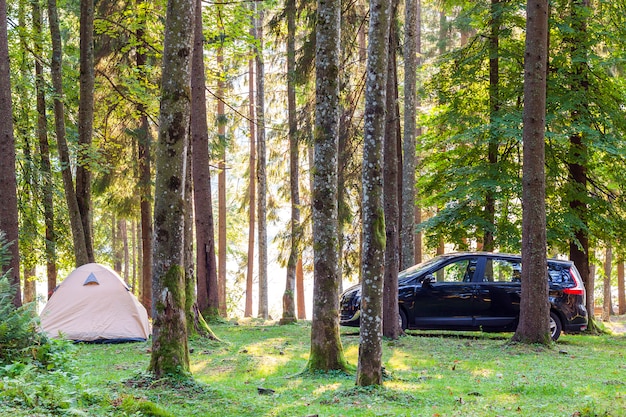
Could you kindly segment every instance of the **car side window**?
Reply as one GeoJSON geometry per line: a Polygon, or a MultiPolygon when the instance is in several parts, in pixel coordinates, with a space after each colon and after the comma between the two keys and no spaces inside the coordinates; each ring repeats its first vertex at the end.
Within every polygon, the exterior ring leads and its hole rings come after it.
{"type": "Polygon", "coordinates": [[[436,278],[437,282],[471,282],[476,268],[477,260],[473,258],[471,259],[464,259],[446,265],[435,272],[434,274],[436,278]]]}
{"type": "Polygon", "coordinates": [[[521,283],[521,263],[513,260],[488,258],[486,263],[483,277],[483,281],[488,282],[496,282],[517,283],[521,283]]]}

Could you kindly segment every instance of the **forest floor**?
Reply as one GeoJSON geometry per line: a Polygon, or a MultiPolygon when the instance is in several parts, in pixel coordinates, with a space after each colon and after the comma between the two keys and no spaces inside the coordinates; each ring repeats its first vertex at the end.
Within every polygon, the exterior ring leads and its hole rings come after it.
{"type": "Polygon", "coordinates": [[[611,316],[610,321],[606,322],[600,320],[600,318],[596,316],[596,317],[607,329],[616,334],[626,334],[626,315],[622,315],[620,316],[611,316]]]}
{"type": "Polygon", "coordinates": [[[461,416],[494,417],[498,416],[587,417],[626,416],[626,316],[619,316],[598,324],[606,331],[602,334],[565,334],[552,346],[510,344],[511,333],[409,331],[404,338],[383,341],[384,385],[380,388],[362,388],[355,386],[355,366],[358,362],[359,334],[354,328],[341,328],[341,338],[346,360],[350,365],[347,372],[305,373],[309,357],[311,325],[306,320],[285,326],[254,320],[212,324],[212,329],[224,342],[215,342],[200,338],[190,340],[191,381],[152,380],[147,372],[151,356],[151,342],[115,345],[69,345],[72,349],[61,357],[68,366],[40,374],[31,366],[8,366],[0,369],[0,417],[42,417],[64,415],[103,417],[215,417],[301,417],[305,416],[344,417],[394,416],[421,417],[461,416]]]}

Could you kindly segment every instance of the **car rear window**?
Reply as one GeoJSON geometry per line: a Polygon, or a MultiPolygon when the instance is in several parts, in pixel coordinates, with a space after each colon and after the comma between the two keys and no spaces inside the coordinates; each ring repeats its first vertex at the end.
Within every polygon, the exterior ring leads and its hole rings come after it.
{"type": "Polygon", "coordinates": [[[568,266],[559,265],[555,264],[548,263],[548,269],[549,279],[551,283],[558,284],[568,284],[572,283],[572,281],[568,266]]]}

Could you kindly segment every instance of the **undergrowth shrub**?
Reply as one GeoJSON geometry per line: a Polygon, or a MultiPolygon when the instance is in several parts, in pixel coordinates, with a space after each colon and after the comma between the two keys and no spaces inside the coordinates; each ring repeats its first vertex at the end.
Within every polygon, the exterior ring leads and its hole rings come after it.
{"type": "MultiPolygon", "coordinates": [[[[10,363],[27,355],[31,347],[39,345],[44,338],[39,332],[37,328],[37,316],[32,303],[18,308],[13,305],[13,300],[16,290],[9,281],[8,272],[0,277],[0,365],[10,363]]],[[[4,234],[0,231],[0,265],[5,265],[8,261],[8,249],[9,245],[6,241],[4,234]]]]}
{"type": "MultiPolygon", "coordinates": [[[[39,329],[37,316],[33,303],[17,308],[13,304],[13,297],[16,290],[12,286],[6,273],[0,279],[0,414],[5,415],[3,411],[14,410],[39,410],[56,414],[75,415],[87,415],[80,409],[104,400],[102,395],[83,386],[76,372],[75,348],[70,341],[49,339],[39,329]]],[[[8,244],[0,232],[0,265],[7,261],[8,244]]]]}

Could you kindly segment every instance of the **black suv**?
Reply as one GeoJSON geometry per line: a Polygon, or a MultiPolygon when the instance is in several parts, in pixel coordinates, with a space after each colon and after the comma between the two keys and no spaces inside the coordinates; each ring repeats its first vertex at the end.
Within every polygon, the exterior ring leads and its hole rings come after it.
{"type": "MultiPolygon", "coordinates": [[[[403,329],[514,331],[518,322],[521,291],[521,256],[479,252],[475,253],[456,253],[441,255],[399,273],[399,318],[403,329]]],[[[577,269],[571,261],[548,259],[550,318],[551,339],[557,340],[562,332],[579,332],[587,329],[587,312],[585,306],[585,289],[577,269]]],[[[341,313],[340,324],[348,326],[359,326],[361,289],[359,284],[350,288],[341,295],[340,304],[341,313]]]]}

